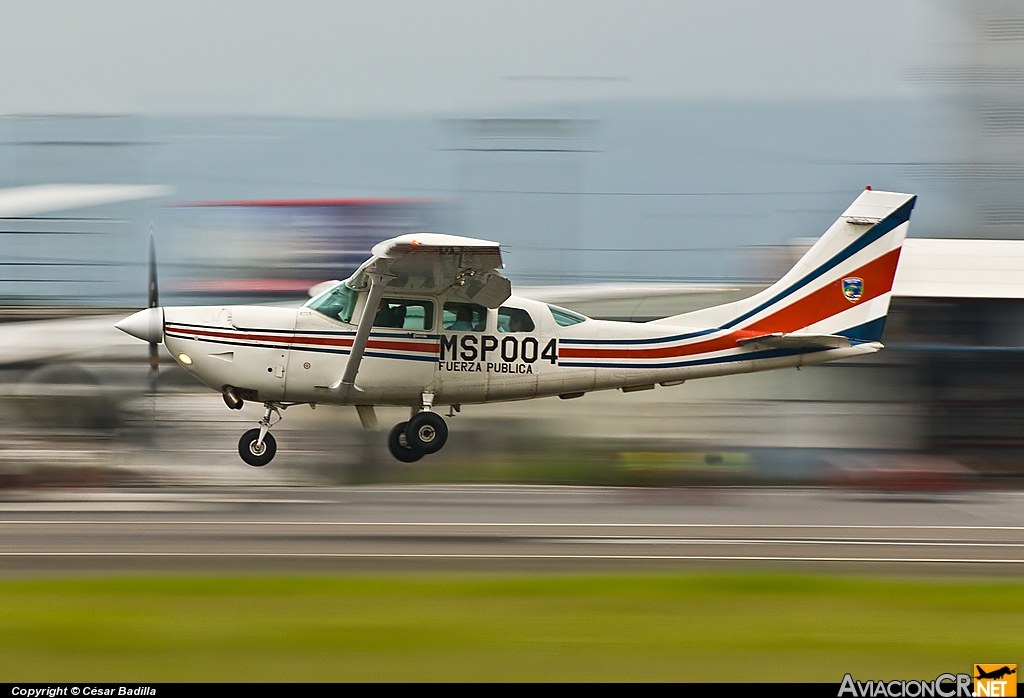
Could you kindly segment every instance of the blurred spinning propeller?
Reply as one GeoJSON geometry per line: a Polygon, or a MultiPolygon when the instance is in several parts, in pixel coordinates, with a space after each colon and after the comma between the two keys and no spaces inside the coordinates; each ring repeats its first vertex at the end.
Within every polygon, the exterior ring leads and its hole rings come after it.
{"type": "MultiPolygon", "coordinates": [[[[149,269],[148,292],[148,308],[159,308],[159,300],[155,243],[155,237],[151,225],[149,241],[149,269]]],[[[159,344],[151,339],[149,343],[150,391],[156,393],[159,373],[159,344]]]]}

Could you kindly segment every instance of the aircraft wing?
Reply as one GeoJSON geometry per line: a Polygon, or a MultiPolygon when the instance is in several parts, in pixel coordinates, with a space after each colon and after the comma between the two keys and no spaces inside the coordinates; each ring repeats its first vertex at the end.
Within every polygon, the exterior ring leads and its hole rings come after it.
{"type": "Polygon", "coordinates": [[[58,211],[114,203],[167,196],[174,192],[171,187],[156,185],[123,185],[101,184],[88,185],[72,184],[48,184],[0,189],[0,217],[18,217],[31,216],[58,211]]]}
{"type": "MultiPolygon", "coordinates": [[[[114,328],[113,324],[129,313],[74,316],[75,309],[68,308],[68,317],[49,320],[15,321],[0,323],[0,366],[60,361],[125,359],[141,360],[146,357],[138,341],[114,328]]],[[[168,196],[174,192],[170,186],[99,184],[45,184],[0,189],[0,218],[28,217],[100,205],[168,196]]]]}
{"type": "Polygon", "coordinates": [[[124,313],[116,315],[106,315],[48,320],[13,322],[0,324],[0,366],[41,363],[72,360],[145,360],[144,346],[133,338],[115,329],[113,323],[124,318],[124,313]]]}
{"type": "Polygon", "coordinates": [[[511,283],[496,270],[503,268],[499,243],[457,236],[433,233],[405,234],[382,242],[373,247],[371,259],[364,263],[348,283],[350,287],[360,289],[369,287],[369,274],[380,274],[387,278],[386,291],[417,290],[438,292],[453,286],[464,299],[492,308],[499,307],[511,294],[511,283]]]}
{"type": "Polygon", "coordinates": [[[765,285],[735,284],[731,285],[692,283],[602,283],[550,286],[518,286],[515,291],[518,296],[565,307],[596,319],[644,322],[705,308],[745,298],[764,289],[765,285]]]}
{"type": "Polygon", "coordinates": [[[830,349],[847,348],[851,346],[849,338],[840,335],[807,334],[797,333],[773,333],[744,338],[737,340],[737,344],[741,346],[751,345],[756,348],[813,349],[830,349]]]}

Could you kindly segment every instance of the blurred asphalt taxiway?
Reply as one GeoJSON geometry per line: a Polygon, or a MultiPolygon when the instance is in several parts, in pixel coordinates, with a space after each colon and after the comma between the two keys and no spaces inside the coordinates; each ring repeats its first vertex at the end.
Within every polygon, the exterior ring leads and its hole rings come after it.
{"type": "Polygon", "coordinates": [[[354,570],[653,570],[763,567],[798,571],[915,572],[962,574],[1019,574],[1024,565],[1024,493],[976,492],[921,496],[852,493],[826,489],[685,488],[671,489],[534,486],[401,485],[334,488],[243,487],[5,492],[0,500],[0,567],[6,575],[97,572],[308,572],[354,570]]]}

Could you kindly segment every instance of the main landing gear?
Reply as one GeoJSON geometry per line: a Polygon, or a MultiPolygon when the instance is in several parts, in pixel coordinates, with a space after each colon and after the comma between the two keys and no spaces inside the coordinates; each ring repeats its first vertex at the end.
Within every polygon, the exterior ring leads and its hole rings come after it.
{"type": "Polygon", "coordinates": [[[394,457],[400,461],[408,463],[417,461],[425,455],[436,453],[445,445],[448,435],[448,428],[444,418],[430,410],[433,396],[425,393],[422,410],[414,414],[408,421],[396,424],[389,433],[387,441],[389,450],[394,457]]]}
{"type": "Polygon", "coordinates": [[[412,417],[408,422],[401,422],[395,425],[391,430],[388,437],[388,446],[392,455],[400,461],[408,463],[417,461],[426,455],[438,452],[445,444],[448,434],[448,430],[445,420],[440,416],[432,412],[420,412],[412,417]]]}
{"type": "MultiPolygon", "coordinates": [[[[266,402],[264,415],[258,427],[245,432],[240,439],[238,447],[239,454],[244,462],[253,467],[261,467],[269,463],[274,457],[276,453],[276,440],[269,432],[270,427],[280,421],[282,417],[276,403],[266,402]],[[272,422],[271,418],[274,413],[278,418],[272,422]]],[[[283,409],[287,405],[279,405],[283,409]]]]}

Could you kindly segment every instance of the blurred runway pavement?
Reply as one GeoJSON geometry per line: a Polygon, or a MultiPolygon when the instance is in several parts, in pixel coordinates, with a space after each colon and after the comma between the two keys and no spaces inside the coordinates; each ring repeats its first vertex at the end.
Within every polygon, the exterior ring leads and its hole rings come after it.
{"type": "Polygon", "coordinates": [[[863,495],[819,489],[747,488],[660,489],[529,486],[405,486],[331,488],[245,487],[148,490],[7,492],[0,501],[0,563],[5,574],[104,572],[254,572],[370,570],[531,570],[672,569],[714,566],[879,572],[1019,575],[1024,564],[1024,493],[979,492],[924,496],[863,495]]]}

